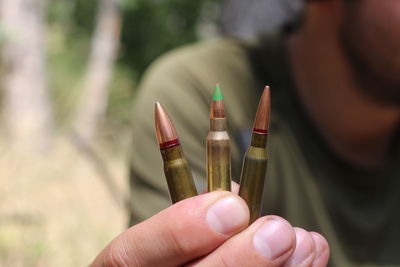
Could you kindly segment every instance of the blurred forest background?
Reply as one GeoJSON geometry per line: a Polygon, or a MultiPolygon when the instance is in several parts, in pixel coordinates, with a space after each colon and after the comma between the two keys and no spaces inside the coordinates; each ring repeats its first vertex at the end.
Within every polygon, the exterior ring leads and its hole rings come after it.
{"type": "Polygon", "coordinates": [[[128,203],[127,177],[132,110],[137,86],[145,69],[156,57],[173,48],[200,40],[214,38],[220,35],[229,35],[241,38],[253,38],[268,28],[274,28],[293,15],[300,6],[298,0],[200,0],[194,1],[180,0],[0,0],[0,201],[0,266],[86,266],[107,243],[127,226],[126,210],[128,203]]]}

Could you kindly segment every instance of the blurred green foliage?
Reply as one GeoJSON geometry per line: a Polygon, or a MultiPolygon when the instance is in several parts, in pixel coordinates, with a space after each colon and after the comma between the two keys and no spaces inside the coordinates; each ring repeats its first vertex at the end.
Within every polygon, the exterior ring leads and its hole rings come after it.
{"type": "MultiPolygon", "coordinates": [[[[121,44],[118,60],[114,70],[114,77],[111,87],[107,114],[108,120],[113,126],[124,125],[131,123],[131,107],[134,94],[134,88],[144,71],[153,60],[170,49],[198,40],[197,28],[200,23],[205,23],[204,13],[207,13],[207,7],[217,4],[219,0],[199,0],[195,1],[181,0],[119,0],[123,16],[123,22],[121,36],[121,44]]],[[[55,0],[49,2],[49,36],[48,45],[50,86],[55,110],[56,121],[61,125],[68,121],[80,95],[80,82],[85,69],[89,53],[90,43],[96,20],[98,0],[55,0]]]]}
{"type": "Polygon", "coordinates": [[[127,0],[129,4],[125,4],[124,15],[124,23],[122,33],[122,52],[121,60],[132,68],[136,73],[140,75],[150,62],[163,53],[175,47],[197,40],[197,35],[196,28],[202,18],[202,8],[207,4],[218,0],[199,0],[195,1],[181,0],[127,0]]]}
{"type": "MultiPolygon", "coordinates": [[[[221,0],[199,0],[195,1],[181,0],[122,0],[119,2],[123,13],[123,22],[119,62],[128,66],[132,69],[133,73],[140,76],[148,65],[157,57],[167,51],[175,47],[188,43],[198,40],[197,31],[197,25],[203,21],[202,13],[206,5],[212,3],[217,3],[221,0]]],[[[92,34],[96,17],[98,0],[57,0],[51,2],[50,17],[50,21],[54,23],[63,23],[70,40],[86,38],[92,34]]]]}

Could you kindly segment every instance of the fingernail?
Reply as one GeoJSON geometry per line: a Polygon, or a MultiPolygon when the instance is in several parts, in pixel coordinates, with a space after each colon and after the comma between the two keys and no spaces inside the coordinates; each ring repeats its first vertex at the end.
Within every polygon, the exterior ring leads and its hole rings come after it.
{"type": "Polygon", "coordinates": [[[303,263],[311,257],[309,256],[314,256],[314,251],[315,247],[314,242],[310,234],[306,231],[302,229],[296,228],[295,227],[296,239],[296,248],[290,259],[288,260],[286,265],[289,266],[301,264],[303,263]]]}
{"type": "Polygon", "coordinates": [[[259,253],[268,259],[273,260],[279,257],[292,248],[294,235],[292,229],[282,221],[274,219],[267,221],[255,234],[253,238],[253,245],[259,253]]]}
{"type": "Polygon", "coordinates": [[[215,232],[223,234],[227,234],[239,228],[248,224],[249,218],[249,212],[247,207],[238,198],[232,197],[227,197],[218,201],[212,205],[209,209],[207,213],[206,218],[208,224],[215,232]]]}

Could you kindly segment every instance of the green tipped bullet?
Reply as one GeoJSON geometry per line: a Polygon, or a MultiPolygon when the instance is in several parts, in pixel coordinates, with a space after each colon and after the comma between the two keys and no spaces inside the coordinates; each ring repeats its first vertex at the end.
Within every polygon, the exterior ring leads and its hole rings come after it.
{"type": "Polygon", "coordinates": [[[210,130],[207,138],[206,145],[207,155],[206,159],[207,163],[207,186],[208,192],[219,190],[231,191],[231,172],[230,139],[227,131],[227,122],[225,114],[224,103],[220,86],[217,84],[214,91],[210,111],[210,130]]]}

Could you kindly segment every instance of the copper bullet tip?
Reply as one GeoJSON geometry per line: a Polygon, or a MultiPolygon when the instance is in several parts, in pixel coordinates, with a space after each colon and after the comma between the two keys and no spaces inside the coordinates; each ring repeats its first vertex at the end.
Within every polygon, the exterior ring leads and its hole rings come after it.
{"type": "Polygon", "coordinates": [[[221,118],[225,118],[224,100],[213,100],[211,104],[210,113],[210,119],[221,118]]]}
{"type": "Polygon", "coordinates": [[[172,147],[173,146],[179,145],[179,140],[175,129],[168,115],[162,106],[159,102],[155,102],[155,119],[156,137],[159,144],[160,148],[172,147]]]}
{"type": "Polygon", "coordinates": [[[256,115],[253,131],[259,133],[264,134],[268,134],[269,123],[270,117],[270,90],[269,86],[265,86],[264,90],[259,103],[256,115]]]}
{"type": "Polygon", "coordinates": [[[216,84],[212,98],[212,101],[210,111],[210,119],[221,118],[225,118],[225,113],[223,97],[220,85],[218,84],[216,84]]]}

